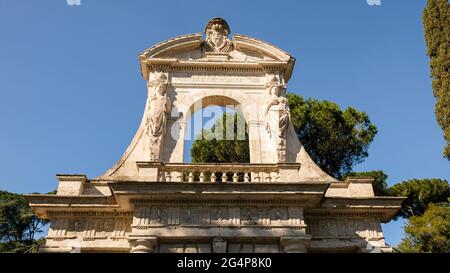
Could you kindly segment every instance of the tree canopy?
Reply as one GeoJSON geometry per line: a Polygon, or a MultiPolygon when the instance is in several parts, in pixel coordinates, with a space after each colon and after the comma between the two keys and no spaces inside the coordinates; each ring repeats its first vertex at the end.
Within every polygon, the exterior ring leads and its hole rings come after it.
{"type": "Polygon", "coordinates": [[[191,154],[192,162],[197,163],[246,163],[250,162],[250,157],[248,135],[244,118],[236,113],[225,113],[222,117],[218,119],[213,127],[209,130],[203,128],[201,135],[197,136],[191,148],[191,154]],[[229,131],[234,133],[232,137],[226,135],[228,129],[231,125],[234,129],[229,131]],[[242,128],[244,131],[242,136],[239,134],[243,132],[238,132],[239,125],[243,124],[245,128],[242,128]]]}
{"type": "Polygon", "coordinates": [[[5,252],[3,251],[21,252],[32,244],[36,234],[42,231],[42,228],[46,221],[39,219],[33,212],[29,206],[28,202],[24,196],[20,194],[12,193],[5,191],[0,191],[0,251],[5,252]]]}
{"type": "Polygon", "coordinates": [[[430,58],[430,63],[432,83],[433,93],[436,99],[435,110],[436,120],[444,132],[444,138],[447,144],[444,150],[444,156],[450,161],[450,70],[450,3],[446,0],[428,0],[427,5],[423,12],[423,21],[425,36],[427,47],[427,54],[430,58]]]}
{"type": "Polygon", "coordinates": [[[450,253],[450,207],[449,203],[441,203],[439,204],[430,204],[428,208],[422,216],[414,216],[410,218],[405,228],[406,235],[398,247],[403,252],[419,252],[442,253],[450,253]]]}
{"type": "MultiPolygon", "coordinates": [[[[376,126],[371,123],[367,114],[352,107],[346,108],[343,112],[337,104],[327,101],[320,101],[312,99],[304,100],[301,96],[290,93],[288,97],[292,120],[300,141],[314,161],[325,171],[336,178],[340,178],[346,173],[351,171],[352,167],[368,156],[368,148],[377,132],[376,126]]],[[[233,162],[246,163],[250,161],[249,152],[248,133],[245,134],[245,140],[219,140],[212,138],[218,126],[227,126],[226,119],[229,123],[234,119],[226,118],[226,113],[211,130],[203,130],[202,137],[195,140],[191,149],[192,162],[207,162],[218,163],[233,162]]],[[[234,123],[243,118],[235,114],[234,123]]]]}
{"type": "Polygon", "coordinates": [[[397,217],[410,218],[410,217],[423,215],[429,204],[434,203],[446,202],[450,196],[450,186],[446,180],[436,179],[414,179],[398,183],[389,188],[388,191],[390,195],[407,197],[403,203],[402,208],[397,215],[397,217]]]}
{"type": "Polygon", "coordinates": [[[326,172],[336,178],[340,178],[345,174],[351,171],[354,165],[363,161],[368,155],[368,147],[373,140],[377,132],[376,126],[371,123],[367,114],[352,107],[343,110],[335,103],[328,101],[321,101],[314,99],[308,99],[304,100],[301,96],[290,93],[287,95],[291,112],[292,121],[298,135],[299,139],[313,160],[326,172]]]}
{"type": "MultiPolygon", "coordinates": [[[[393,219],[404,218],[409,219],[405,230],[406,236],[399,247],[402,252],[448,252],[450,239],[449,232],[449,210],[448,203],[436,205],[436,203],[447,202],[450,197],[450,186],[446,180],[436,179],[414,179],[398,183],[391,187],[387,185],[387,176],[382,170],[365,172],[351,172],[353,166],[368,156],[367,149],[377,132],[376,128],[370,121],[367,114],[350,107],[343,111],[335,103],[311,99],[305,100],[300,96],[289,93],[288,97],[291,110],[291,117],[300,140],[315,162],[324,170],[337,178],[345,179],[347,177],[369,177],[374,178],[373,186],[375,195],[407,196],[401,209],[393,219]]],[[[195,140],[191,151],[193,162],[249,162],[248,137],[246,133],[244,141],[219,140],[212,138],[217,128],[229,126],[240,117],[235,115],[233,119],[222,117],[211,130],[204,130],[202,134],[203,138],[195,140]]]]}

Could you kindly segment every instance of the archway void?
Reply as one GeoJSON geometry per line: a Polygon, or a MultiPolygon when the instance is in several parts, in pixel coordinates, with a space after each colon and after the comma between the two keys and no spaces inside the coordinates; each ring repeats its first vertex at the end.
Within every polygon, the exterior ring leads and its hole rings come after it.
{"type": "Polygon", "coordinates": [[[224,97],[217,98],[206,98],[198,105],[191,107],[190,114],[186,118],[186,126],[184,138],[184,151],[183,162],[188,163],[192,162],[191,152],[192,146],[195,140],[202,139],[208,141],[214,141],[210,138],[217,140],[231,141],[238,140],[247,141],[246,145],[248,145],[248,128],[244,117],[239,105],[232,99],[224,97]],[[225,114],[227,119],[221,121],[227,124],[226,129],[216,127],[225,114]],[[240,117],[234,123],[234,117],[236,114],[240,117]],[[215,127],[214,133],[211,132],[213,127],[215,127]],[[201,133],[205,131],[208,133],[201,133]]]}

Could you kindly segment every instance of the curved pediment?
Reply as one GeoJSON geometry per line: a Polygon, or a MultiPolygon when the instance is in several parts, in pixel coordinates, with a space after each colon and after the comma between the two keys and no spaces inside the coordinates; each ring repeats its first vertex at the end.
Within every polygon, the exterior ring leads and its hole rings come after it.
{"type": "Polygon", "coordinates": [[[274,69],[284,70],[284,76],[286,83],[290,78],[295,60],[290,54],[275,46],[261,40],[240,34],[234,34],[232,38],[228,38],[228,33],[225,29],[225,35],[215,44],[206,32],[206,39],[199,33],[189,34],[176,37],[159,43],[149,48],[140,54],[141,71],[144,79],[148,80],[148,74],[151,67],[178,66],[176,65],[203,67],[227,68],[240,66],[244,65],[249,68],[258,68],[267,70],[274,69]]]}
{"type": "Polygon", "coordinates": [[[119,161],[100,178],[115,180],[119,179],[132,180],[146,179],[155,180],[157,176],[163,175],[163,171],[150,174],[147,169],[152,167],[154,162],[179,164],[184,161],[184,143],[187,132],[186,126],[192,113],[209,105],[238,106],[249,125],[249,138],[250,158],[252,164],[288,164],[275,172],[285,178],[277,178],[270,173],[254,175],[254,181],[278,179],[289,181],[314,181],[318,180],[329,181],[333,180],[315,164],[299,141],[289,117],[289,111],[286,107],[286,100],[283,95],[292,72],[295,60],[291,55],[275,46],[255,38],[237,34],[230,38],[228,25],[222,18],[214,18],[207,23],[204,37],[201,33],[183,35],[159,43],[143,52],[140,56],[142,75],[148,82],[148,96],[143,118],[136,134],[131,143],[119,161]],[[282,112],[285,125],[280,126],[280,119],[282,112]],[[142,162],[153,162],[150,166],[142,162]],[[282,134],[277,133],[283,127],[282,134]]]}

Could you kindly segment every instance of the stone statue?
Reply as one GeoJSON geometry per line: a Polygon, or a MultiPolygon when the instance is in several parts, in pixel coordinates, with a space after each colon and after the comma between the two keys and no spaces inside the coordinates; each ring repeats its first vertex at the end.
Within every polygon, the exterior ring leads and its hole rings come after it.
{"type": "Polygon", "coordinates": [[[212,18],[208,23],[205,29],[206,38],[204,43],[206,50],[219,53],[225,53],[231,51],[233,47],[233,44],[228,37],[230,30],[228,24],[223,19],[219,18],[212,18]]]}
{"type": "Polygon", "coordinates": [[[286,134],[290,119],[290,111],[287,99],[282,95],[283,87],[279,82],[276,76],[270,76],[267,81],[266,87],[270,95],[269,101],[267,105],[266,112],[266,129],[270,136],[276,148],[277,152],[278,162],[285,162],[286,138],[286,134]]]}
{"type": "Polygon", "coordinates": [[[146,132],[150,139],[150,161],[160,161],[160,157],[167,119],[167,117],[170,113],[172,104],[169,98],[166,94],[168,83],[167,77],[162,73],[157,73],[155,79],[150,83],[153,87],[153,93],[149,95],[147,105],[146,132]]]}

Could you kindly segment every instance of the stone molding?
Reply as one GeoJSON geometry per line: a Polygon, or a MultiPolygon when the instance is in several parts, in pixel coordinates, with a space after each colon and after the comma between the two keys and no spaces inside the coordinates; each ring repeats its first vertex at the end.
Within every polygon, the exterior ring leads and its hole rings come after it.
{"type": "Polygon", "coordinates": [[[284,96],[296,61],[290,54],[264,41],[236,33],[231,41],[229,37],[229,26],[223,19],[215,18],[207,24],[210,28],[208,42],[204,43],[201,33],[183,35],[156,44],[139,55],[141,74],[147,82],[147,100],[143,118],[132,141],[116,164],[96,179],[89,180],[83,175],[58,175],[59,184],[56,195],[25,195],[38,217],[51,220],[48,237],[42,250],[47,252],[72,251],[71,244],[79,251],[129,251],[133,253],[144,253],[164,251],[188,252],[211,251],[216,253],[245,251],[301,253],[309,249],[372,252],[389,250],[384,241],[380,223],[391,219],[400,208],[403,198],[374,197],[371,178],[350,178],[343,182],[338,182],[318,167],[300,142],[290,118],[288,103],[284,96]],[[189,119],[194,111],[211,105],[232,106],[247,120],[251,164],[182,164],[189,119]],[[218,26],[210,22],[222,22],[218,26]]]}
{"type": "Polygon", "coordinates": [[[308,249],[308,248],[311,238],[310,236],[299,237],[289,236],[283,236],[285,237],[281,237],[280,242],[281,245],[284,253],[306,253],[308,249]]]}

